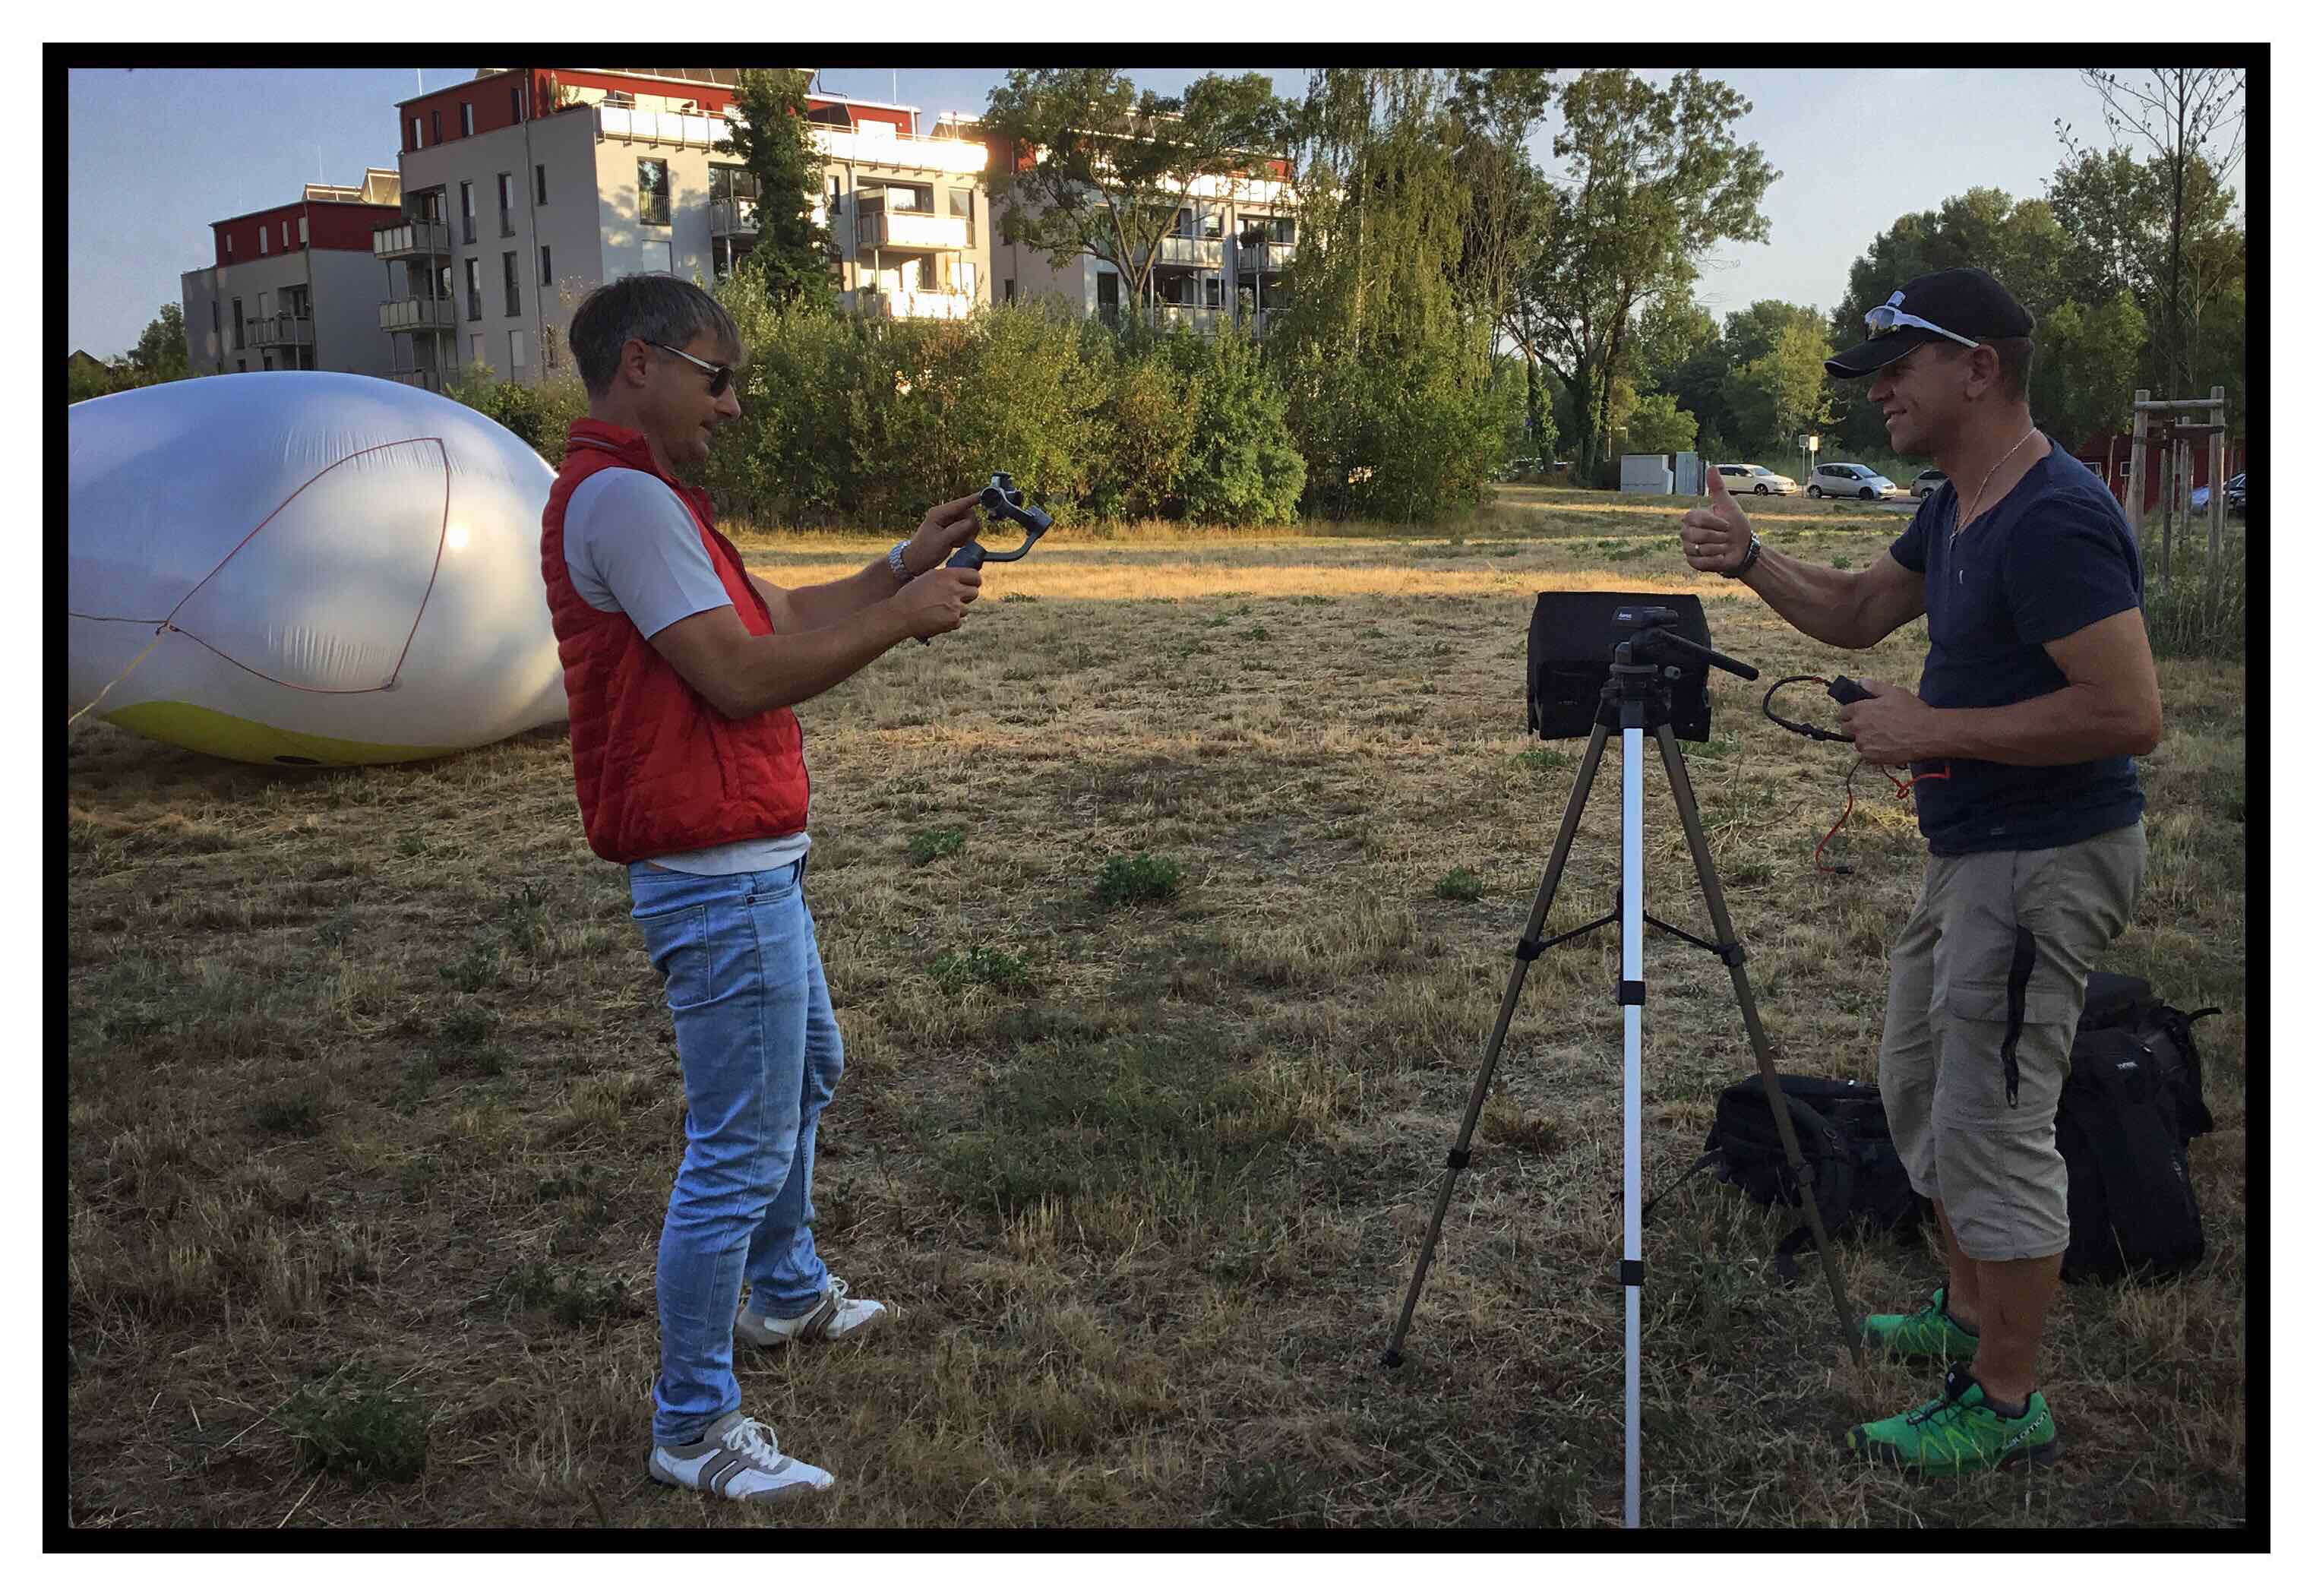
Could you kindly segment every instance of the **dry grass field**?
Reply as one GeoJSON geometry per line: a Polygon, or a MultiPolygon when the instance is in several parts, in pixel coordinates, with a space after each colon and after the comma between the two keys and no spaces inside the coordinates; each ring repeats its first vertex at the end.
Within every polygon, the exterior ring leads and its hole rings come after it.
{"type": "MultiPolygon", "coordinates": [[[[816,783],[810,894],[850,1059],[820,1149],[821,1250],[896,1320],[864,1344],[740,1357],[749,1407],[840,1486],[781,1518],[847,1526],[1596,1526],[1620,1521],[1620,1023],[1611,932],[1547,953],[1535,965],[1401,1369],[1377,1366],[1581,748],[1523,734],[1526,620],[1538,588],[1702,592],[1718,645],[1766,672],[1917,676],[1922,626],[1860,658],[1818,648],[1675,554],[1676,502],[1512,489],[1462,525],[1259,534],[1057,531],[1025,562],[996,568],[962,632],[887,657],[801,711],[816,783]]],[[[656,1345],[650,1274],[683,1112],[670,1025],[618,871],[585,849],[558,727],[432,764],[308,772],[233,766],[86,722],[68,732],[69,1500],[75,1526],[744,1526],[775,1515],[655,1486],[642,1471],[656,1345]]],[[[2134,927],[2105,961],[2197,1008],[2218,1130],[2193,1149],[2211,1254],[2182,1283],[2064,1291],[2045,1368],[2069,1457],[2036,1475],[1922,1485],[1849,1463],[1840,1431],[1927,1397],[1930,1374],[1845,1361],[1817,1264],[1781,1290],[1768,1258],[1791,1217],[1700,1180],[1659,1209],[1647,1236],[1645,1517],[1655,1527],[2237,1525],[2246,1519],[2243,727],[2238,664],[2163,663],[2168,737],[2144,764],[2153,868],[2134,927]]],[[[1771,1039],[1791,1072],[1870,1074],[1887,941],[1912,905],[1924,849],[1885,780],[1866,770],[1830,876],[1809,855],[1842,806],[1849,758],[1764,722],[1757,688],[1716,675],[1713,739],[1687,756],[1771,1039]]],[[[1650,1192],[1696,1154],[1718,1090],[1751,1069],[1724,968],[1707,954],[1649,938],[1645,1136],[1650,1192]]],[[[1860,566],[1902,528],[1901,514],[1783,499],[1760,516],[1779,547],[1860,566]]],[[[1611,906],[1619,807],[1611,763],[1591,804],[1552,930],[1611,906]]],[[[1708,932],[1658,764],[1649,761],[1647,878],[1655,915],[1708,932]]],[[[1941,1275],[1927,1244],[1842,1243],[1859,1310],[1913,1306],[1941,1275]]],[[[878,539],[743,536],[753,569],[795,585],[856,569],[878,539]]],[[[1799,687],[1777,701],[1828,722],[1829,699],[1799,687]]]]}

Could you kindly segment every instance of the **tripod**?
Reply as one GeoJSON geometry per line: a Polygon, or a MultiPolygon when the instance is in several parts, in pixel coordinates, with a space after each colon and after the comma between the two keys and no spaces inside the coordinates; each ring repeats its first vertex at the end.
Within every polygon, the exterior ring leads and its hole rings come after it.
{"type": "Polygon", "coordinates": [[[1862,1350],[1842,1275],[1814,1199],[1812,1170],[1801,1152],[1747,981],[1744,949],[1733,932],[1685,766],[1671,724],[1670,685],[1681,667],[1662,663],[1673,652],[1755,681],[1757,669],[1676,635],[1674,610],[1633,604],[1615,613],[1614,625],[1632,634],[1616,646],[1596,722],[1523,935],[1516,948],[1516,963],[1439,1188],[1409,1290],[1382,1362],[1396,1368],[1459,1173],[1468,1166],[1472,1139],[1529,966],[1543,951],[1619,921],[1622,931],[1622,976],[1617,994],[1623,1013],[1623,1253],[1619,1275],[1625,1304],[1624,1523],[1638,1527],[1640,1465],[1639,1304],[1642,1280],[1640,1173],[1640,1026],[1645,999],[1642,947],[1645,925],[1718,955],[1726,965],[1807,1222],[1825,1268],[1842,1336],[1860,1366],[1862,1350]],[[1556,938],[1540,939],[1612,726],[1620,726],[1623,747],[1621,893],[1615,911],[1556,938]],[[1659,750],[1717,939],[1708,942],[1644,913],[1642,828],[1643,743],[1650,734],[1659,750]]]}

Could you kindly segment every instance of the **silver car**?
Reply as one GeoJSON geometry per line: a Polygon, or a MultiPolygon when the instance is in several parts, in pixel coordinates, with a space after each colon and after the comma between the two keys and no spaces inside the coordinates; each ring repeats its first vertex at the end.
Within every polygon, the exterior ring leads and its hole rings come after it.
{"type": "Polygon", "coordinates": [[[1869,501],[1884,498],[1899,491],[1894,482],[1867,466],[1851,462],[1819,465],[1811,472],[1806,492],[1808,498],[1854,497],[1869,501]]]}

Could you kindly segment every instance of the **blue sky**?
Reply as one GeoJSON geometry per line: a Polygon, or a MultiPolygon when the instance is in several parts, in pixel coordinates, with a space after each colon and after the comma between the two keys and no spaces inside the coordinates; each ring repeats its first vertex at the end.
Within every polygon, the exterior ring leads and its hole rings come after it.
{"type": "MultiPolygon", "coordinates": [[[[209,261],[211,221],[297,198],[305,181],[356,182],[365,166],[395,164],[395,101],[472,77],[473,66],[252,70],[92,70],[69,74],[68,344],[107,357],[128,348],[163,302],[179,297],[180,272],[209,261]]],[[[1728,69],[1713,73],[1754,103],[1738,129],[1783,175],[1766,196],[1772,228],[1767,243],[1727,247],[1697,285],[1698,296],[1720,316],[1767,297],[1831,310],[1843,293],[1849,264],[1895,217],[1982,184],[2035,198],[2063,156],[2053,124],[2061,116],[2096,144],[2105,138],[2097,95],[2071,69],[1878,69],[1867,74],[1806,69],[1728,69]]],[[[918,105],[929,119],[942,110],[981,111],[1000,70],[893,68],[871,65],[822,69],[822,86],[840,93],[918,105]]],[[[1208,68],[1127,69],[1138,84],[1172,93],[1208,68]]],[[[1303,68],[1266,70],[1283,93],[1303,91],[1303,68]]],[[[1650,79],[1671,75],[1633,61],[1650,79]]]]}

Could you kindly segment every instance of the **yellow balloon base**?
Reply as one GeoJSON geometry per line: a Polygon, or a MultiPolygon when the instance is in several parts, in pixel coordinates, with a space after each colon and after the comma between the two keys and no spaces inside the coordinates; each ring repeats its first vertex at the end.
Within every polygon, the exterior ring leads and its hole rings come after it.
{"type": "Polygon", "coordinates": [[[292,731],[181,701],[147,701],[101,715],[102,719],[136,734],[198,752],[243,763],[299,766],[347,766],[399,763],[440,757],[464,751],[457,746],[419,746],[370,743],[292,731]]]}

